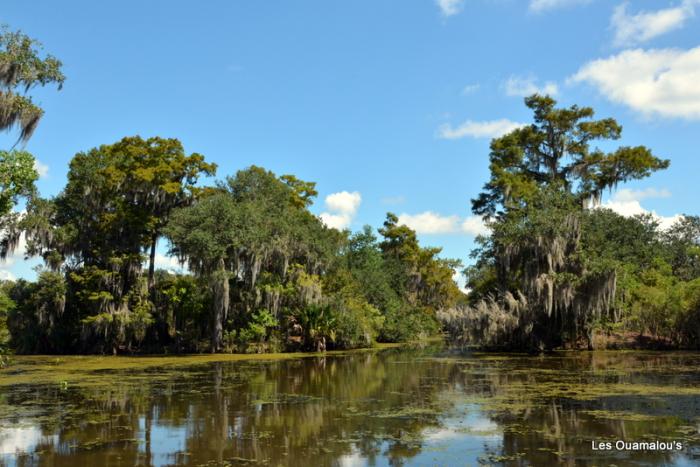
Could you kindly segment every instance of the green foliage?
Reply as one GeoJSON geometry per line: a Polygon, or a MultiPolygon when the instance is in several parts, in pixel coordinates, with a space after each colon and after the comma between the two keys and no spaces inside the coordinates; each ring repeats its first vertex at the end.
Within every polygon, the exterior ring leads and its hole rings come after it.
{"type": "Polygon", "coordinates": [[[65,297],[67,286],[62,274],[49,271],[40,271],[36,282],[32,283],[21,280],[6,285],[7,294],[15,304],[8,312],[8,327],[11,334],[12,347],[20,353],[47,353],[60,352],[72,348],[75,329],[75,324],[70,313],[66,314],[65,297]]]}
{"type": "Polygon", "coordinates": [[[0,259],[3,259],[16,248],[19,242],[21,231],[18,227],[20,215],[12,210],[20,199],[32,196],[35,191],[34,183],[38,178],[38,174],[34,167],[34,157],[26,151],[14,151],[0,151],[0,259]]]}
{"type": "Polygon", "coordinates": [[[50,54],[41,59],[41,45],[37,42],[19,31],[11,32],[4,26],[0,31],[0,131],[9,129],[16,125],[20,127],[20,141],[26,141],[30,138],[43,114],[43,110],[35,104],[30,97],[26,95],[29,90],[38,85],[44,86],[55,82],[61,88],[65,78],[61,71],[62,63],[50,54]]]}
{"type": "Polygon", "coordinates": [[[7,323],[8,316],[15,307],[16,306],[13,300],[11,300],[6,291],[8,284],[3,282],[0,286],[0,368],[4,367],[9,363],[10,343],[10,334],[7,323]]]}
{"type": "Polygon", "coordinates": [[[593,108],[587,107],[555,108],[556,101],[548,96],[533,95],[525,99],[525,105],[533,111],[533,124],[513,131],[491,142],[490,163],[491,179],[484,185],[484,190],[472,203],[473,213],[489,217],[505,215],[512,211],[525,207],[543,187],[571,192],[581,205],[591,200],[598,200],[604,190],[630,180],[645,178],[655,171],[669,167],[669,161],[657,158],[645,146],[621,147],[610,153],[590,147],[591,142],[601,140],[615,140],[621,137],[622,127],[613,119],[591,120],[594,115],[593,108]]]}
{"type": "Polygon", "coordinates": [[[0,218],[4,218],[12,209],[16,204],[19,197],[27,197],[34,193],[34,183],[38,178],[38,174],[34,167],[34,159],[32,155],[25,151],[16,151],[0,151],[0,218]]]}
{"type": "Polygon", "coordinates": [[[525,99],[525,103],[533,112],[533,124],[516,130],[492,141],[490,157],[491,176],[483,191],[472,203],[473,212],[490,220],[491,237],[476,239],[480,246],[472,253],[477,263],[467,270],[468,285],[472,290],[469,307],[446,315],[449,322],[462,326],[468,322],[483,329],[482,341],[492,343],[495,336],[509,341],[510,346],[537,349],[576,346],[582,341],[591,347],[593,329],[602,324],[619,321],[621,308],[631,306],[621,303],[618,285],[626,285],[655,258],[657,227],[650,218],[627,220],[608,211],[588,208],[598,204],[603,191],[624,182],[646,177],[655,171],[668,167],[670,161],[657,158],[646,147],[621,147],[609,153],[590,146],[594,141],[615,140],[621,136],[622,127],[614,119],[592,120],[593,110],[587,107],[555,108],[556,101],[549,97],[535,95],[525,99]]]}
{"type": "Polygon", "coordinates": [[[156,271],[156,291],[154,299],[154,309],[155,329],[147,344],[154,347],[154,351],[160,350],[157,345],[176,352],[199,352],[205,350],[205,346],[200,343],[208,337],[208,320],[211,298],[207,284],[192,275],[179,275],[170,274],[164,271],[156,271]]]}
{"type": "Polygon", "coordinates": [[[63,273],[68,279],[68,288],[63,294],[63,301],[83,328],[80,334],[81,348],[105,351],[130,350],[142,341],[151,322],[153,309],[155,245],[172,209],[188,205],[202,190],[196,186],[199,176],[213,174],[216,165],[206,163],[200,154],[186,155],[180,142],[176,139],[150,138],[145,140],[137,136],[126,138],[112,145],[105,145],[77,155],[71,160],[67,185],[56,198],[49,200],[33,197],[27,205],[27,215],[12,226],[15,244],[20,232],[26,233],[28,255],[41,255],[50,269],[63,273]],[[149,281],[145,285],[142,278],[143,251],[150,249],[149,281]]]}
{"type": "Polygon", "coordinates": [[[239,330],[237,338],[238,343],[244,352],[259,352],[268,350],[266,345],[273,337],[273,331],[278,329],[279,325],[279,321],[273,313],[266,309],[261,309],[252,313],[248,321],[247,325],[239,330]]]}
{"type": "Polygon", "coordinates": [[[53,352],[70,351],[110,353],[163,350],[176,352],[227,351],[259,352],[283,349],[319,350],[370,346],[377,340],[408,340],[437,333],[435,311],[452,303],[461,295],[451,277],[458,262],[438,258],[439,249],[420,247],[414,232],[390,217],[382,231],[385,240],[380,243],[369,227],[348,239],[347,234],[327,227],[308,210],[315,192],[314,184],[286,174],[283,178],[256,166],[243,170],[213,188],[201,189],[193,185],[198,175],[214,171],[197,155],[185,156],[177,140],[132,138],[78,154],[71,162],[67,187],[54,199],[30,198],[26,215],[15,227],[26,235],[29,255],[41,255],[50,270],[43,272],[37,285],[19,281],[13,292],[18,304],[11,327],[14,347],[21,352],[53,352]],[[176,275],[154,271],[147,282],[142,273],[143,251],[152,248],[161,232],[169,239],[172,251],[195,275],[176,275]]]}

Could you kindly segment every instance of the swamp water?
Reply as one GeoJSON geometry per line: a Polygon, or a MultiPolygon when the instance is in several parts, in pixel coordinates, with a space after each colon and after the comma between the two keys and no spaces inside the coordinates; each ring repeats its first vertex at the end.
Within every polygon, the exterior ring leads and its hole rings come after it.
{"type": "Polygon", "coordinates": [[[700,353],[611,352],[563,353],[545,356],[455,353],[436,346],[421,348],[399,348],[308,356],[291,355],[255,357],[229,356],[165,357],[17,357],[12,367],[0,371],[0,466],[167,466],[289,465],[293,466],[510,465],[700,465],[700,353]],[[616,451],[615,441],[682,443],[681,450],[649,451],[616,451]],[[592,442],[612,442],[612,451],[593,450],[592,442]]]}

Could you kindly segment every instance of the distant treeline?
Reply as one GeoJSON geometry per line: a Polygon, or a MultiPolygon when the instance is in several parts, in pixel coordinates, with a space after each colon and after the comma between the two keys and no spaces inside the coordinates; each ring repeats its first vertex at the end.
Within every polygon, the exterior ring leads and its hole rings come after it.
{"type": "Polygon", "coordinates": [[[369,346],[376,340],[398,342],[438,332],[437,309],[455,304],[461,294],[452,279],[455,262],[438,258],[439,249],[420,248],[414,232],[398,223],[396,217],[389,214],[378,239],[369,227],[354,235],[327,227],[307,209],[316,193],[313,184],[288,175],[280,177],[259,167],[250,167],[210,187],[194,185],[200,175],[213,175],[215,167],[198,154],[186,155],[179,141],[171,139],[132,137],[76,155],[71,162],[66,187],[56,198],[29,197],[24,215],[18,216],[8,230],[8,246],[13,246],[24,235],[27,255],[43,257],[44,264],[35,283],[22,280],[4,283],[0,289],[12,348],[20,353],[217,352],[312,350],[369,346]],[[187,265],[192,274],[174,274],[155,268],[156,244],[161,237],[167,238],[173,253],[187,265]]]}

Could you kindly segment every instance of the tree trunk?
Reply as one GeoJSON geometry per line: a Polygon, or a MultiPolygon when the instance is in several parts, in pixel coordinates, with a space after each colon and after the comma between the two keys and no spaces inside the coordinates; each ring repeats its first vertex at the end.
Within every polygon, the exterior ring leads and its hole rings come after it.
{"type": "Polygon", "coordinates": [[[213,278],[214,284],[214,307],[212,333],[212,353],[220,351],[222,346],[223,322],[225,316],[226,316],[229,305],[229,284],[224,261],[222,257],[218,262],[218,266],[213,278]]]}
{"type": "Polygon", "coordinates": [[[149,262],[148,279],[148,290],[153,298],[155,284],[154,281],[155,263],[156,249],[158,237],[158,233],[154,233],[152,236],[149,262]]]}

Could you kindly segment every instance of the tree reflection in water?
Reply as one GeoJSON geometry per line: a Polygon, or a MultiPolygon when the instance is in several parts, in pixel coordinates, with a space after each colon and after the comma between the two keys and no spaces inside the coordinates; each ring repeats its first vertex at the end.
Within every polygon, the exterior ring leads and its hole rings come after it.
{"type": "Polygon", "coordinates": [[[100,379],[72,380],[62,384],[25,384],[0,387],[0,464],[11,466],[243,465],[248,464],[307,466],[372,465],[472,465],[478,462],[500,465],[593,465],[605,458],[619,466],[634,462],[651,465],[693,462],[693,449],[698,447],[698,415],[700,411],[700,358],[697,354],[621,353],[573,353],[542,357],[510,355],[460,355],[433,348],[400,349],[273,361],[218,362],[184,367],[102,371],[100,379]],[[684,452],[601,453],[591,450],[591,441],[616,440],[683,440],[684,452]]]}

